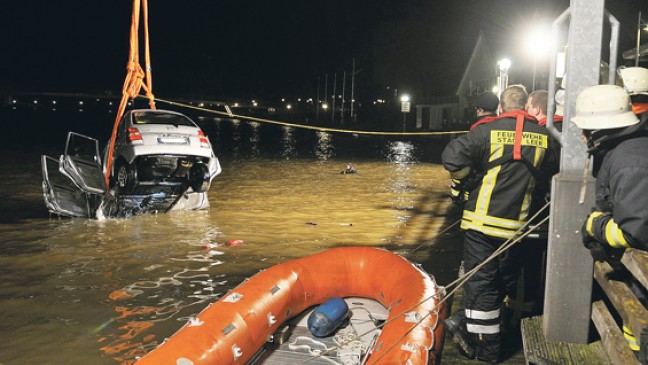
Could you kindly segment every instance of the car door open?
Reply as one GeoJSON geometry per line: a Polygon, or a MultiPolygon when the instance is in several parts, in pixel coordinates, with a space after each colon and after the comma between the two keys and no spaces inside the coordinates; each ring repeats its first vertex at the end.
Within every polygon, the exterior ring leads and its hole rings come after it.
{"type": "Polygon", "coordinates": [[[53,213],[65,216],[80,217],[94,217],[95,213],[101,202],[105,189],[104,177],[99,152],[97,140],[74,132],[69,132],[66,143],[65,153],[57,160],[48,156],[41,156],[43,180],[43,193],[48,210],[53,213]]]}

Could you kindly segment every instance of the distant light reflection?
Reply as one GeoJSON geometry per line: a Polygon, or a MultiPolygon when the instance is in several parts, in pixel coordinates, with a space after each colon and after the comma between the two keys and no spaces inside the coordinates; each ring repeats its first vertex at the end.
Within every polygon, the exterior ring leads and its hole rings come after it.
{"type": "Polygon", "coordinates": [[[415,147],[411,142],[396,141],[388,143],[387,148],[387,159],[390,163],[401,164],[416,163],[417,161],[414,155],[415,147]]]}
{"type": "Polygon", "coordinates": [[[315,156],[321,161],[326,161],[334,155],[334,147],[332,139],[332,135],[326,132],[318,131],[316,133],[317,137],[317,141],[314,152],[315,156]]]}
{"type": "Polygon", "coordinates": [[[412,216],[410,211],[413,207],[408,196],[413,192],[410,169],[417,161],[414,155],[415,147],[411,142],[396,141],[390,142],[387,146],[387,160],[394,165],[394,170],[389,180],[389,187],[391,191],[395,195],[391,202],[392,208],[397,212],[395,217],[399,220],[399,227],[405,226],[412,216]]]}
{"type": "Polygon", "coordinates": [[[233,147],[231,152],[232,152],[233,157],[238,157],[240,153],[241,147],[241,143],[240,120],[236,119],[232,119],[231,121],[233,129],[232,135],[233,147]]]}
{"type": "Polygon", "coordinates": [[[283,126],[282,129],[283,135],[282,133],[281,146],[282,144],[281,154],[285,159],[289,159],[290,157],[294,156],[295,152],[295,138],[293,132],[295,128],[288,126],[283,126]]]}
{"type": "Polygon", "coordinates": [[[252,156],[258,157],[260,154],[259,145],[260,137],[260,133],[259,131],[261,124],[257,122],[249,122],[249,124],[252,129],[250,138],[251,146],[251,152],[252,156]]]}

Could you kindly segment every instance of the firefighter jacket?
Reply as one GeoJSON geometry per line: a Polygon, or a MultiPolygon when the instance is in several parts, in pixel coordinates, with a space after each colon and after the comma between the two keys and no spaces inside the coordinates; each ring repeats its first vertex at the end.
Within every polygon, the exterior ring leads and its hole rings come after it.
{"type": "Polygon", "coordinates": [[[610,140],[599,147],[599,156],[594,153],[595,163],[597,158],[602,158],[599,169],[596,173],[596,211],[591,214],[587,221],[587,230],[589,235],[610,246],[619,248],[630,247],[648,250],[648,183],[648,112],[640,114],[640,123],[634,126],[625,128],[633,131],[631,134],[610,140]]]}
{"type": "Polygon", "coordinates": [[[531,212],[532,200],[540,198],[532,196],[538,180],[548,181],[558,168],[558,157],[555,142],[548,134],[546,128],[539,126],[536,121],[522,110],[515,110],[501,115],[477,126],[466,134],[450,142],[446,147],[442,155],[443,164],[453,178],[475,181],[474,186],[465,187],[469,193],[464,206],[461,228],[465,230],[473,230],[481,232],[489,236],[507,239],[512,237],[526,222],[531,212]]]}

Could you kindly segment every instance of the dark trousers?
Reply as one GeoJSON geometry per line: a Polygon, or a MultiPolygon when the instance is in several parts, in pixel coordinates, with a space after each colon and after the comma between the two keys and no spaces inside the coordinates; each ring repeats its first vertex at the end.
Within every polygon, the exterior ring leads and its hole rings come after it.
{"type": "Polygon", "coordinates": [[[477,351],[477,356],[481,358],[490,359],[499,357],[501,346],[501,309],[504,297],[510,293],[515,287],[519,270],[518,255],[515,246],[505,251],[488,263],[483,263],[507,240],[491,237],[473,230],[464,231],[465,236],[463,254],[464,266],[466,273],[479,265],[484,265],[464,284],[463,299],[466,329],[477,351]]]}

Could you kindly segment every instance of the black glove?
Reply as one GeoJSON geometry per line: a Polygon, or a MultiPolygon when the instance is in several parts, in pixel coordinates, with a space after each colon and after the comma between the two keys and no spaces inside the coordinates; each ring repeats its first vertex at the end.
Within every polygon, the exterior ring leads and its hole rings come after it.
{"type": "Polygon", "coordinates": [[[452,179],[450,189],[450,196],[454,204],[461,205],[467,201],[469,193],[466,189],[464,185],[462,180],[456,179],[452,179]]]}
{"type": "Polygon", "coordinates": [[[594,211],[588,215],[588,216],[585,220],[581,229],[582,241],[583,245],[588,249],[589,249],[591,254],[595,261],[604,261],[608,260],[609,256],[605,248],[605,245],[597,240],[593,235],[592,226],[595,219],[603,214],[602,212],[594,211]]]}
{"type": "Polygon", "coordinates": [[[596,223],[596,220],[611,214],[598,211],[594,211],[588,215],[581,229],[582,240],[583,244],[590,252],[595,261],[608,262],[615,270],[620,264],[619,259],[625,249],[617,249],[599,241],[595,238],[593,228],[596,223]]]}
{"type": "Polygon", "coordinates": [[[610,257],[606,249],[605,245],[595,240],[591,239],[587,241],[583,241],[585,247],[589,249],[590,253],[595,261],[603,262],[608,261],[610,257]]]}

